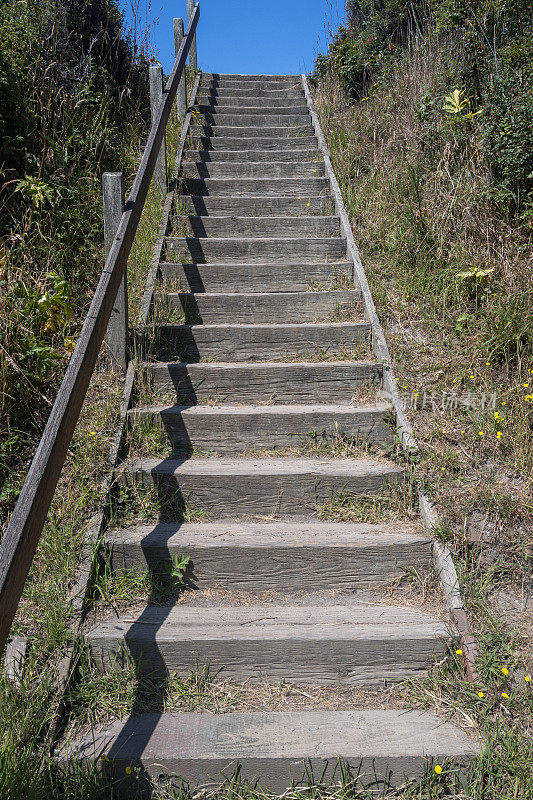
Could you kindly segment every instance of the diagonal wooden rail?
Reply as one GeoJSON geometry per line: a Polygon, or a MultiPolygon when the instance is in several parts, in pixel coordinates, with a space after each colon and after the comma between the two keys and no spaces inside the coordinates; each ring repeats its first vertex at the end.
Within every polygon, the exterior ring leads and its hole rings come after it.
{"type": "Polygon", "coordinates": [[[17,503],[0,546],[0,656],[4,651],[10,630],[51,504],[103,340],[145,203],[159,152],[189,52],[193,45],[200,12],[196,3],[151,128],[147,143],[117,231],[75,349],[68,366],[58,394],[17,503]]]}

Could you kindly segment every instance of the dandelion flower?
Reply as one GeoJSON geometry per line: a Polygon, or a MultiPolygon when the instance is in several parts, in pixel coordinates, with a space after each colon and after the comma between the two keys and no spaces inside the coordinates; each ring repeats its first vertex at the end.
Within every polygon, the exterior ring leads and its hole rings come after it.
{"type": "Polygon", "coordinates": [[[524,677],[524,681],[529,684],[531,681],[531,676],[529,675],[525,675],[524,677]]]}
{"type": "Polygon", "coordinates": [[[442,467],[441,470],[444,471],[445,471],[445,467],[442,467]]]}
{"type": "Polygon", "coordinates": [[[461,655],[463,654],[463,650],[461,648],[457,648],[459,649],[455,649],[457,650],[455,651],[457,655],[461,655]]]}
{"type": "Polygon", "coordinates": [[[434,769],[436,774],[441,774],[442,772],[442,766],[438,764],[434,766],[434,769]]]}
{"type": "Polygon", "coordinates": [[[531,402],[533,399],[533,395],[527,394],[529,395],[525,395],[525,398],[524,398],[526,402],[531,402]]]}
{"type": "Polygon", "coordinates": [[[504,692],[502,692],[501,697],[505,699],[510,699],[508,694],[504,692]]]}
{"type": "Polygon", "coordinates": [[[503,434],[502,431],[497,431],[496,435],[498,439],[502,437],[503,434]]]}
{"type": "Polygon", "coordinates": [[[501,671],[506,677],[509,673],[509,671],[507,667],[503,667],[502,666],[501,671]]]}
{"type": "Polygon", "coordinates": [[[479,691],[478,693],[478,697],[483,698],[484,698],[484,693],[483,691],[479,691]]]}
{"type": "Polygon", "coordinates": [[[484,435],[484,431],[480,431],[478,432],[479,436],[483,436],[484,435]]]}
{"type": "Polygon", "coordinates": [[[506,401],[502,401],[501,404],[503,406],[507,405],[506,404],[506,401]]]}
{"type": "Polygon", "coordinates": [[[523,383],[523,387],[527,388],[529,387],[529,383],[523,383]]]}
{"type": "Polygon", "coordinates": [[[469,377],[470,379],[474,379],[475,377],[472,373],[469,377]]]}

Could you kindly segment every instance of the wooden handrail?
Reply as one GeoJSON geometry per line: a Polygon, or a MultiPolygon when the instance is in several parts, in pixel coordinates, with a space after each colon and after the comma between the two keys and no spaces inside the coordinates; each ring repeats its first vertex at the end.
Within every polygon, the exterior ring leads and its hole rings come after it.
{"type": "Polygon", "coordinates": [[[117,292],[122,279],[148,193],[157,158],[189,51],[194,39],[200,11],[196,3],[152,125],[146,146],[114,240],[77,343],[59,390],[57,397],[0,547],[0,656],[4,651],[12,624],[59,479],[106,331],[117,292]]]}

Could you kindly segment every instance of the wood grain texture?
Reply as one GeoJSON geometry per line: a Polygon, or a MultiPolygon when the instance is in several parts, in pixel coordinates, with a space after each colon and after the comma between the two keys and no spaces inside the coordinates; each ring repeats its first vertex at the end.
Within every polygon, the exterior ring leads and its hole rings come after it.
{"type": "Polygon", "coordinates": [[[251,264],[240,263],[232,264],[224,264],[214,263],[204,264],[160,262],[161,276],[179,281],[183,289],[194,292],[206,292],[307,291],[311,282],[326,287],[338,281],[352,280],[353,265],[344,260],[332,263],[324,262],[303,262],[292,264],[288,263],[278,264],[274,271],[268,262],[251,264]]]}
{"type": "Polygon", "coordinates": [[[294,98],[289,104],[280,103],[279,106],[275,99],[271,99],[267,104],[255,104],[253,98],[246,103],[234,103],[230,100],[205,103],[199,98],[196,108],[199,113],[216,121],[220,116],[238,119],[244,118],[244,124],[248,124],[248,117],[253,125],[253,119],[261,120],[266,119],[267,124],[278,124],[273,120],[281,120],[285,115],[298,119],[305,119],[308,115],[308,110],[304,97],[294,98]]]}
{"type": "Polygon", "coordinates": [[[260,148],[264,151],[274,150],[278,153],[296,148],[303,148],[316,149],[316,140],[314,136],[282,137],[278,135],[267,137],[224,136],[220,135],[214,136],[204,136],[193,133],[191,137],[192,146],[202,150],[207,150],[211,152],[249,150],[260,148]]]}
{"type": "Polygon", "coordinates": [[[195,364],[173,363],[146,364],[147,378],[152,380],[156,390],[163,392],[174,392],[186,403],[212,401],[242,403],[251,403],[275,401],[285,403],[321,402],[334,396],[337,402],[351,403],[361,386],[381,385],[381,366],[373,362],[342,362],[294,363],[268,362],[247,364],[239,363],[213,363],[195,364]]]}
{"type": "Polygon", "coordinates": [[[221,324],[229,319],[233,323],[278,323],[282,320],[288,323],[319,322],[326,322],[338,313],[350,311],[350,319],[355,320],[360,306],[360,293],[354,290],[321,292],[269,292],[247,293],[243,292],[227,293],[191,293],[187,292],[162,294],[177,312],[184,314],[186,322],[193,324],[221,324]]]}
{"type": "Polygon", "coordinates": [[[303,197],[310,196],[315,197],[325,193],[328,188],[328,180],[323,177],[302,177],[289,179],[281,177],[273,178],[244,178],[189,178],[183,180],[181,192],[201,196],[242,197],[278,197],[282,195],[288,197],[303,197]]]}
{"type": "MultiPolygon", "coordinates": [[[[190,214],[206,216],[243,216],[256,218],[261,217],[290,215],[292,217],[314,215],[323,215],[327,207],[327,200],[324,196],[307,197],[303,199],[299,197],[217,197],[186,195],[177,195],[176,200],[176,206],[180,214],[190,214]]],[[[235,151],[236,155],[240,155],[240,151],[235,151]]],[[[207,151],[216,153],[218,151],[207,151]]]]}
{"type": "Polygon", "coordinates": [[[193,139],[198,136],[205,137],[239,137],[254,138],[267,137],[288,138],[291,142],[298,141],[303,137],[313,137],[313,129],[311,124],[288,125],[282,126],[263,126],[259,127],[255,125],[246,126],[242,125],[213,125],[205,124],[196,124],[192,126],[191,131],[193,139]]]}
{"type": "Polygon", "coordinates": [[[274,159],[278,162],[296,162],[316,160],[316,150],[311,147],[299,147],[295,145],[292,149],[276,149],[275,153],[268,149],[257,149],[257,147],[249,149],[213,149],[209,148],[203,149],[189,149],[185,155],[184,162],[245,162],[249,161],[254,163],[271,161],[274,159]]]}
{"type": "Polygon", "coordinates": [[[346,255],[345,241],[339,236],[315,238],[307,236],[290,238],[270,237],[234,237],[222,238],[175,237],[169,236],[166,240],[166,259],[173,261],[201,263],[209,262],[226,263],[244,262],[248,264],[270,262],[273,268],[279,263],[297,263],[303,260],[332,261],[344,259],[346,255]]]}
{"type": "Polygon", "coordinates": [[[360,606],[280,606],[274,605],[193,607],[185,605],[169,607],[148,606],[138,615],[132,614],[102,623],[87,633],[87,641],[98,664],[104,669],[118,656],[123,644],[138,664],[138,669],[149,674],[161,659],[169,671],[184,675],[198,664],[210,664],[213,670],[223,669],[224,677],[233,680],[283,680],[311,685],[367,685],[414,675],[428,667],[435,658],[442,657],[448,633],[444,625],[425,613],[362,602],[360,606]]]}
{"type": "Polygon", "coordinates": [[[268,113],[281,113],[281,109],[287,109],[287,113],[296,113],[294,109],[298,108],[298,113],[307,113],[304,91],[270,92],[268,97],[264,93],[256,95],[242,90],[229,90],[207,91],[203,89],[198,95],[198,106],[200,110],[214,111],[223,110],[227,113],[229,108],[232,113],[237,113],[241,109],[245,110],[250,108],[257,109],[262,108],[268,113]]]}
{"type": "Polygon", "coordinates": [[[190,559],[189,585],[200,588],[222,588],[231,590],[292,592],[306,590],[357,588],[377,586],[399,577],[405,568],[427,569],[431,558],[431,539],[412,528],[403,529],[401,525],[378,525],[330,523],[250,522],[233,523],[223,520],[219,523],[159,523],[110,532],[106,538],[110,551],[110,564],[115,571],[149,568],[153,573],[164,575],[173,556],[187,555],[190,559]]]}
{"type": "Polygon", "coordinates": [[[315,514],[317,504],[327,502],[333,494],[378,494],[404,478],[403,470],[391,464],[370,460],[348,460],[320,461],[309,459],[268,458],[250,459],[205,458],[185,460],[168,459],[164,460],[145,459],[128,464],[119,479],[123,483],[133,482],[146,487],[155,486],[162,499],[180,498],[191,508],[202,508],[215,518],[249,514],[280,514],[309,516],[315,514]]]}
{"type": "Polygon", "coordinates": [[[340,323],[267,324],[175,325],[160,325],[157,330],[159,347],[163,346],[167,357],[182,361],[197,362],[204,358],[217,361],[266,361],[277,358],[299,357],[315,360],[318,351],[328,355],[358,353],[363,356],[370,336],[370,326],[366,323],[340,323]]]}
{"type": "Polygon", "coordinates": [[[186,177],[193,179],[200,178],[232,178],[237,177],[242,178],[297,178],[319,176],[324,176],[323,162],[303,161],[290,162],[284,161],[278,162],[262,160],[258,162],[246,161],[237,162],[232,160],[228,162],[217,161],[213,162],[184,162],[181,173],[186,177]]]}
{"type": "Polygon", "coordinates": [[[339,235],[339,225],[337,217],[323,216],[301,216],[256,216],[252,217],[246,216],[227,215],[215,216],[182,216],[177,218],[178,225],[187,224],[190,236],[205,237],[221,237],[230,238],[237,237],[295,237],[330,238],[339,235]]]}
{"type": "Polygon", "coordinates": [[[216,786],[226,782],[225,776],[233,774],[237,766],[241,765],[241,776],[253,783],[259,778],[262,786],[281,794],[295,782],[307,783],[305,768],[311,769],[317,780],[324,772],[324,782],[333,779],[340,758],[372,788],[380,777],[397,786],[410,777],[421,777],[431,761],[442,763],[450,759],[463,766],[480,750],[476,740],[430,712],[397,710],[347,711],[249,712],[214,715],[209,713],[189,712],[178,714],[142,714],[132,723],[115,722],[105,730],[72,744],[71,749],[77,758],[92,760],[103,751],[108,755],[118,777],[123,778],[125,766],[136,765],[156,777],[162,772],[181,776],[193,786],[216,786]]]}
{"type": "Polygon", "coordinates": [[[383,408],[361,408],[333,405],[294,405],[250,406],[167,406],[137,407],[130,412],[130,418],[136,422],[150,419],[161,425],[174,445],[186,447],[195,447],[212,452],[238,454],[244,450],[280,447],[297,447],[301,443],[318,444],[332,442],[334,438],[385,445],[393,445],[393,428],[387,422],[387,410],[383,408]]]}

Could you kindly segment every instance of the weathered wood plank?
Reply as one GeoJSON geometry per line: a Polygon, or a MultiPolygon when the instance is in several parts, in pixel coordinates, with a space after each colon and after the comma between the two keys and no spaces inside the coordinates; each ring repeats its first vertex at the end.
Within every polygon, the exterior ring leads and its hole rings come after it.
{"type": "Polygon", "coordinates": [[[188,585],[200,588],[222,588],[232,590],[291,592],[380,586],[401,576],[406,568],[427,569],[431,559],[431,538],[416,531],[416,526],[329,523],[251,522],[235,523],[223,521],[219,523],[159,523],[110,532],[106,538],[110,551],[110,564],[115,571],[149,568],[152,574],[168,575],[168,565],[173,557],[184,555],[190,557],[190,569],[187,575],[188,585]]]}
{"type": "Polygon", "coordinates": [[[271,362],[245,364],[232,362],[195,364],[171,363],[146,364],[146,376],[153,382],[156,391],[175,394],[183,402],[192,403],[209,401],[243,403],[277,402],[290,403],[322,402],[327,397],[334,397],[339,402],[352,403],[361,387],[377,386],[381,384],[382,367],[374,362],[338,362],[291,363],[271,362]]]}
{"type": "MultiPolygon", "coordinates": [[[[104,751],[117,778],[123,780],[126,766],[137,766],[157,778],[162,773],[177,776],[194,786],[211,787],[223,784],[239,765],[241,777],[254,784],[259,779],[262,786],[279,795],[296,783],[308,784],[308,770],[319,780],[322,776],[326,783],[338,777],[339,758],[373,790],[381,779],[395,786],[403,784],[407,778],[421,778],[432,760],[443,763],[450,759],[463,766],[480,749],[475,741],[464,732],[429,711],[365,710],[354,711],[255,712],[218,714],[192,712],[176,714],[141,714],[132,722],[114,722],[105,732],[95,733],[71,746],[76,757],[92,761],[104,751]]],[[[138,780],[134,770],[131,783],[138,780]]]]}
{"type": "Polygon", "coordinates": [[[166,259],[170,261],[201,263],[211,262],[222,263],[244,262],[248,264],[270,262],[273,268],[280,263],[295,263],[310,260],[334,262],[346,258],[346,242],[339,236],[321,238],[301,237],[284,238],[274,237],[257,238],[253,237],[243,238],[217,237],[213,238],[185,237],[170,237],[166,237],[166,259]]]}
{"type": "Polygon", "coordinates": [[[250,459],[206,458],[179,460],[143,459],[128,465],[118,479],[124,484],[133,483],[147,487],[155,487],[162,499],[173,499],[192,508],[205,509],[214,519],[246,514],[280,514],[308,516],[316,513],[317,504],[328,502],[334,494],[379,494],[405,478],[403,470],[390,463],[366,459],[319,461],[311,459],[265,458],[250,459]]]}
{"type": "Polygon", "coordinates": [[[138,664],[138,669],[149,674],[163,661],[169,671],[184,675],[198,664],[209,664],[213,670],[223,669],[225,678],[240,681],[283,680],[311,685],[369,685],[419,674],[444,653],[444,643],[449,635],[444,625],[426,613],[386,606],[361,603],[353,606],[333,605],[195,606],[183,605],[170,607],[148,606],[140,613],[102,623],[86,634],[95,661],[104,669],[119,656],[123,644],[138,664]]]}
{"type": "Polygon", "coordinates": [[[163,348],[166,357],[174,360],[196,362],[205,359],[217,361],[255,361],[291,358],[314,361],[322,355],[330,357],[337,355],[365,357],[370,334],[370,326],[366,323],[339,323],[266,324],[176,325],[162,325],[157,328],[158,343],[155,350],[156,354],[163,348]]]}
{"type": "Polygon", "coordinates": [[[229,319],[234,323],[277,323],[280,319],[289,323],[300,322],[325,322],[347,312],[353,322],[361,311],[360,293],[354,290],[338,290],[319,292],[268,292],[247,293],[243,292],[227,293],[161,293],[161,299],[165,298],[176,312],[183,314],[186,322],[193,324],[220,324],[229,319]]]}
{"type": "Polygon", "coordinates": [[[387,422],[387,410],[383,408],[362,408],[333,405],[294,405],[252,406],[166,406],[138,407],[130,411],[132,422],[151,420],[162,427],[174,446],[189,448],[195,447],[210,452],[238,454],[246,450],[297,447],[301,444],[327,444],[337,439],[384,446],[393,444],[394,430],[387,422]]]}
{"type": "Polygon", "coordinates": [[[324,262],[302,262],[293,264],[285,262],[278,264],[274,271],[268,262],[250,264],[244,263],[228,264],[212,263],[204,264],[161,262],[160,269],[162,276],[178,282],[178,286],[185,290],[199,293],[206,292],[246,292],[263,291],[274,292],[305,291],[316,284],[326,289],[332,285],[350,285],[352,278],[353,265],[348,261],[324,262]]]}

